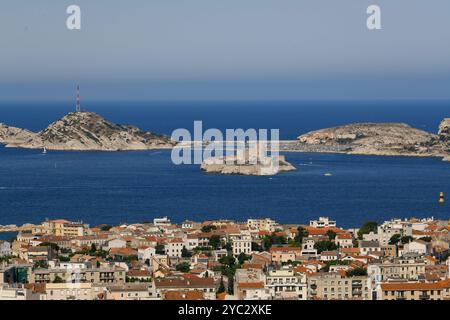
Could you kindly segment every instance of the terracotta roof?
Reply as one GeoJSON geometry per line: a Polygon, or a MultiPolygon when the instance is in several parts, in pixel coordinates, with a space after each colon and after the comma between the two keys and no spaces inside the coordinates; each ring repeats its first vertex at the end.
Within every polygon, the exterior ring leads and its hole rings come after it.
{"type": "Polygon", "coordinates": [[[34,284],[26,284],[23,286],[27,289],[31,290],[35,293],[46,293],[46,284],[42,283],[43,284],[36,283],[32,283],[34,284]]]}
{"type": "Polygon", "coordinates": [[[133,249],[129,248],[112,248],[110,252],[111,254],[124,255],[124,256],[137,255],[137,251],[133,249]]]}
{"type": "Polygon", "coordinates": [[[127,276],[132,277],[148,277],[150,276],[150,272],[147,270],[129,270],[131,271],[127,272],[127,276]]]}
{"type": "Polygon", "coordinates": [[[302,264],[305,265],[310,265],[323,266],[327,265],[323,262],[318,260],[310,260],[302,264]]]}
{"type": "Polygon", "coordinates": [[[237,287],[240,289],[263,289],[264,287],[264,282],[241,282],[237,284],[237,287]]]}
{"type": "Polygon", "coordinates": [[[63,219],[57,219],[55,220],[50,220],[47,222],[56,223],[71,223],[70,221],[63,219]]]}
{"type": "Polygon", "coordinates": [[[352,238],[351,234],[345,233],[341,233],[343,234],[337,234],[336,237],[338,239],[352,239],[352,238]]]}
{"type": "Polygon", "coordinates": [[[429,260],[433,262],[438,262],[438,259],[437,259],[432,256],[425,256],[425,259],[429,260]]]}
{"type": "Polygon", "coordinates": [[[204,296],[203,292],[199,291],[170,291],[163,294],[164,296],[164,300],[204,300],[204,296]]]}
{"type": "Polygon", "coordinates": [[[273,252],[278,252],[282,251],[287,252],[291,251],[300,252],[301,250],[301,248],[299,247],[272,247],[270,250],[271,254],[273,252]]]}
{"type": "Polygon", "coordinates": [[[384,290],[396,291],[409,290],[438,290],[446,288],[450,288],[450,279],[446,280],[432,283],[423,283],[419,282],[409,283],[411,282],[405,283],[381,283],[381,289],[384,290]]]}
{"type": "Polygon", "coordinates": [[[241,268],[244,269],[262,269],[263,267],[263,265],[259,263],[255,263],[245,262],[241,268]]]}
{"type": "Polygon", "coordinates": [[[317,228],[316,228],[308,226],[304,228],[308,233],[310,235],[325,235],[329,230],[333,231],[337,234],[342,234],[347,232],[343,230],[342,229],[333,227],[317,228]]]}
{"type": "Polygon", "coordinates": [[[321,254],[321,256],[337,256],[339,254],[338,251],[323,251],[321,254]]]}
{"type": "Polygon", "coordinates": [[[225,300],[227,294],[225,293],[227,292],[225,292],[217,294],[216,300],[225,300]]]}
{"type": "Polygon", "coordinates": [[[343,253],[348,254],[358,254],[360,253],[360,249],[356,247],[357,248],[342,248],[338,249],[343,253]]]}
{"type": "Polygon", "coordinates": [[[196,275],[190,273],[186,273],[185,275],[184,273],[182,277],[186,279],[199,278],[199,277],[200,276],[196,275]]]}
{"type": "Polygon", "coordinates": [[[312,273],[312,270],[311,270],[304,266],[300,265],[298,266],[297,266],[293,268],[295,274],[296,273],[312,273]]]}
{"type": "Polygon", "coordinates": [[[41,237],[37,240],[44,242],[55,242],[70,241],[71,239],[71,237],[55,236],[50,235],[46,235],[41,237]]]}

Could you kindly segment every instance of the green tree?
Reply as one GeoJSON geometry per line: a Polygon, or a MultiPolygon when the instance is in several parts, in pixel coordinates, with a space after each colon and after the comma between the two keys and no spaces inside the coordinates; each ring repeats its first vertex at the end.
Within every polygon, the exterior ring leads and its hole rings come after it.
{"type": "Polygon", "coordinates": [[[405,236],[401,237],[401,240],[400,240],[402,244],[405,244],[410,242],[414,240],[415,239],[411,236],[405,236]]]}
{"type": "Polygon", "coordinates": [[[138,261],[138,256],[136,255],[130,255],[126,257],[125,260],[126,262],[131,263],[133,261],[138,261]]]}
{"type": "Polygon", "coordinates": [[[209,239],[209,244],[212,248],[216,250],[221,248],[221,239],[219,235],[212,235],[209,239]]]}
{"type": "Polygon", "coordinates": [[[347,276],[347,277],[362,276],[367,276],[367,269],[360,267],[356,268],[355,268],[346,272],[347,276]]]}
{"type": "Polygon", "coordinates": [[[334,241],[336,237],[337,233],[332,230],[327,230],[326,234],[328,237],[330,241],[334,241]]]}
{"type": "Polygon", "coordinates": [[[221,279],[219,287],[217,291],[217,293],[221,293],[225,292],[225,288],[223,280],[223,277],[221,277],[221,279]]]}
{"type": "Polygon", "coordinates": [[[228,294],[233,295],[234,293],[234,275],[230,277],[228,277],[228,294]]]}
{"type": "Polygon", "coordinates": [[[183,262],[177,265],[176,266],[176,270],[180,272],[187,273],[190,271],[190,264],[186,262],[183,262]]]}
{"type": "Polygon", "coordinates": [[[303,240],[303,238],[308,237],[308,235],[309,235],[307,231],[304,227],[300,226],[297,229],[297,233],[295,237],[294,236],[294,241],[300,245],[302,244],[303,240]]]}
{"type": "Polygon", "coordinates": [[[55,276],[55,278],[53,282],[54,283],[63,283],[65,282],[61,277],[57,276],[55,276]]]}
{"type": "Polygon", "coordinates": [[[58,260],[61,262],[69,262],[70,260],[70,258],[66,256],[58,256],[58,260]]]}
{"type": "Polygon", "coordinates": [[[424,236],[426,237],[422,237],[418,239],[426,242],[431,242],[432,241],[432,237],[428,236],[424,236]]]}
{"type": "Polygon", "coordinates": [[[330,251],[335,250],[337,249],[337,245],[333,242],[331,241],[319,241],[314,244],[314,247],[320,255],[323,251],[330,251]]]}
{"type": "Polygon", "coordinates": [[[251,258],[251,256],[249,256],[244,253],[240,253],[238,257],[238,261],[241,266],[245,261],[252,259],[251,258]]]}
{"type": "Polygon", "coordinates": [[[184,258],[188,258],[192,256],[192,254],[188,251],[186,247],[184,246],[182,250],[181,255],[184,258]]]}
{"type": "Polygon", "coordinates": [[[203,231],[201,232],[208,233],[212,231],[212,230],[216,230],[217,228],[216,226],[212,225],[207,225],[203,226],[201,230],[203,231]]]}
{"type": "Polygon", "coordinates": [[[111,225],[102,225],[100,229],[100,230],[105,232],[109,231],[112,227],[111,225]]]}
{"type": "Polygon", "coordinates": [[[264,235],[263,242],[263,247],[265,250],[269,250],[271,248],[273,244],[272,242],[272,238],[270,236],[266,235],[265,237],[264,235]]]}
{"type": "Polygon", "coordinates": [[[232,244],[229,242],[227,242],[225,246],[225,249],[229,252],[233,251],[232,250],[232,244]]]}
{"type": "Polygon", "coordinates": [[[368,234],[371,232],[377,233],[377,231],[378,223],[374,221],[370,221],[363,224],[358,231],[358,239],[360,239],[361,240],[364,234],[368,234]]]}
{"type": "Polygon", "coordinates": [[[220,263],[229,267],[234,267],[235,263],[236,263],[236,259],[231,255],[227,255],[219,259],[219,261],[220,263]]]}
{"type": "Polygon", "coordinates": [[[287,240],[286,237],[282,236],[277,236],[279,235],[272,234],[271,238],[272,240],[272,244],[279,245],[287,244],[287,240]]]}
{"type": "Polygon", "coordinates": [[[399,234],[395,234],[390,238],[389,243],[391,245],[396,245],[400,242],[401,238],[401,235],[399,234]]]}
{"type": "Polygon", "coordinates": [[[157,244],[155,247],[155,253],[158,254],[163,254],[161,255],[165,254],[165,246],[161,244],[157,244]]]}
{"type": "Polygon", "coordinates": [[[251,246],[251,250],[253,251],[257,251],[259,252],[263,251],[263,250],[262,246],[255,242],[252,242],[251,246]]]}

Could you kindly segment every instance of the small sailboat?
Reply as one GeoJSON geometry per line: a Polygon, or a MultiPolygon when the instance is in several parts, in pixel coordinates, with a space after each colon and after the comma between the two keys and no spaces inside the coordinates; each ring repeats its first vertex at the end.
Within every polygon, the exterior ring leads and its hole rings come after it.
{"type": "Polygon", "coordinates": [[[47,150],[45,146],[44,147],[42,153],[43,154],[47,154],[47,150]]]}

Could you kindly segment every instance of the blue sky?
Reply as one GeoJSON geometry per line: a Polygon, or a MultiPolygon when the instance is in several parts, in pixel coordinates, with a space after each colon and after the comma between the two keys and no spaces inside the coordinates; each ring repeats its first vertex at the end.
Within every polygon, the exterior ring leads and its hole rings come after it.
{"type": "Polygon", "coordinates": [[[105,0],[71,0],[3,0],[0,9],[0,101],[73,99],[74,84],[81,83],[84,99],[92,100],[222,99],[450,99],[450,0],[161,0],[129,0],[125,1],[105,0]],[[77,3],[82,9],[82,31],[70,31],[65,28],[66,6],[77,3]],[[366,8],[371,4],[381,5],[383,30],[369,31],[366,27],[366,8]]]}

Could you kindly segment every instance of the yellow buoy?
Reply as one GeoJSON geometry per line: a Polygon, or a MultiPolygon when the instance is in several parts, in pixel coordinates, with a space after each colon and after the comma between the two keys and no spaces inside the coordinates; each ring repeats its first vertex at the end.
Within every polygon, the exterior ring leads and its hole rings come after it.
{"type": "Polygon", "coordinates": [[[444,203],[444,194],[445,193],[441,192],[440,193],[439,203],[444,203]]]}

